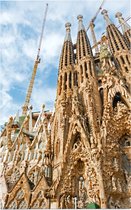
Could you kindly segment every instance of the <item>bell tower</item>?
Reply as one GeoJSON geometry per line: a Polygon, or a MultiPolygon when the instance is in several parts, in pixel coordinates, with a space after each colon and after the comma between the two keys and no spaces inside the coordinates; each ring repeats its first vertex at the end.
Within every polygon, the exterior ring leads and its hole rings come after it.
{"type": "Polygon", "coordinates": [[[130,27],[127,22],[126,22],[122,16],[122,13],[118,12],[117,12],[115,17],[119,19],[118,20],[121,25],[122,30],[123,34],[123,37],[124,35],[126,42],[127,40],[128,46],[130,49],[131,35],[131,31],[130,27]]]}
{"type": "Polygon", "coordinates": [[[71,24],[69,23],[65,23],[66,33],[62,50],[60,58],[57,87],[57,93],[54,117],[52,128],[52,134],[51,138],[53,142],[52,143],[54,146],[53,150],[54,150],[54,163],[53,179],[60,176],[62,167],[61,163],[63,160],[64,151],[68,133],[69,125],[69,120],[71,115],[72,107],[72,99],[73,89],[76,84],[76,76],[74,66],[75,66],[75,62],[74,49],[71,37],[70,28],[71,28],[71,24]]]}
{"type": "MultiPolygon", "coordinates": [[[[100,118],[101,114],[101,105],[100,98],[98,90],[96,74],[95,65],[92,51],[91,47],[90,42],[86,33],[85,28],[83,24],[83,17],[82,15],[78,15],[77,20],[78,18],[78,30],[76,48],[76,66],[78,77],[78,82],[79,90],[81,93],[90,86],[91,86],[93,92],[94,98],[94,104],[97,106],[95,106],[97,118],[100,118]]],[[[87,106],[89,105],[85,104],[86,107],[89,107],[87,106]]],[[[85,100],[85,97],[84,98],[85,100]]]]}
{"type": "Polygon", "coordinates": [[[73,81],[74,74],[73,74],[75,58],[74,60],[74,53],[73,46],[71,38],[70,29],[71,25],[70,23],[66,23],[65,25],[66,29],[66,34],[65,38],[61,55],[60,59],[59,70],[58,81],[57,98],[57,105],[58,105],[61,99],[65,97],[66,98],[68,98],[70,95],[72,91],[72,88],[74,84],[73,81]]]}
{"type": "Polygon", "coordinates": [[[108,10],[103,10],[102,12],[102,16],[103,15],[107,25],[106,32],[107,30],[107,34],[109,41],[109,46],[113,55],[120,67],[123,78],[127,81],[129,87],[130,81],[130,72],[129,74],[130,68],[130,60],[129,62],[130,56],[128,48],[128,45],[120,31],[117,28],[111,21],[109,18],[107,11],[108,10]]]}

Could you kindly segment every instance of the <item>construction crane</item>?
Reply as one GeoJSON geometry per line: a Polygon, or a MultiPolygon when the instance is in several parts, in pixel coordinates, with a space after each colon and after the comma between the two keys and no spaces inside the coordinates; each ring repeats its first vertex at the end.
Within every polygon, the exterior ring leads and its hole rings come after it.
{"type": "Polygon", "coordinates": [[[98,53],[99,51],[98,46],[96,44],[97,42],[94,30],[95,24],[94,23],[99,13],[102,9],[103,6],[105,2],[105,0],[103,0],[95,15],[91,20],[86,30],[87,32],[89,29],[90,28],[93,41],[93,46],[97,46],[95,48],[95,52],[98,53]]]}
{"type": "Polygon", "coordinates": [[[46,19],[48,7],[48,4],[46,4],[46,6],[43,20],[42,27],[41,35],[40,37],[38,49],[37,56],[35,60],[34,66],[33,69],[31,78],[27,92],[24,105],[23,104],[22,111],[22,115],[26,115],[27,113],[28,108],[30,101],[33,88],[35,78],[38,67],[38,63],[39,64],[41,59],[40,58],[40,53],[42,42],[43,35],[45,26],[46,19]]]}

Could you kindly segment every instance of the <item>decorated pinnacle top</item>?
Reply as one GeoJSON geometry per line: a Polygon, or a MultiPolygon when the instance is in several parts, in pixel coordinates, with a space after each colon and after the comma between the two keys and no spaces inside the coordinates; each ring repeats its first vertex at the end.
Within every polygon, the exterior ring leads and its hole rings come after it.
{"type": "Polygon", "coordinates": [[[85,30],[85,28],[83,24],[83,16],[82,15],[78,15],[77,18],[79,22],[78,23],[78,31],[85,30]]]}
{"type": "Polygon", "coordinates": [[[105,10],[102,10],[101,14],[103,15],[105,20],[106,20],[107,26],[111,24],[112,24],[112,23],[108,15],[108,11],[104,9],[105,10]]]}
{"type": "Polygon", "coordinates": [[[118,20],[121,25],[123,33],[129,30],[130,28],[129,24],[126,22],[122,16],[122,13],[121,12],[117,12],[115,16],[117,19],[118,17],[118,20]]]}
{"type": "Polygon", "coordinates": [[[72,41],[71,38],[70,30],[71,24],[69,22],[65,24],[66,32],[65,41],[70,41],[71,42],[72,41]]]}

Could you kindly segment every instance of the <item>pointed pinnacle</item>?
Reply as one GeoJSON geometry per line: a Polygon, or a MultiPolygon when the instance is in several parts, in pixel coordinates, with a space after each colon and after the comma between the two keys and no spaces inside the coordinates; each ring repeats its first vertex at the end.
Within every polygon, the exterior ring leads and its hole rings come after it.
{"type": "Polygon", "coordinates": [[[66,32],[65,41],[70,41],[71,42],[72,41],[71,38],[70,30],[71,24],[69,22],[65,24],[66,32]]]}
{"type": "Polygon", "coordinates": [[[85,28],[83,24],[83,16],[82,15],[78,15],[77,18],[79,22],[78,23],[78,32],[82,30],[85,30],[85,28]]]}

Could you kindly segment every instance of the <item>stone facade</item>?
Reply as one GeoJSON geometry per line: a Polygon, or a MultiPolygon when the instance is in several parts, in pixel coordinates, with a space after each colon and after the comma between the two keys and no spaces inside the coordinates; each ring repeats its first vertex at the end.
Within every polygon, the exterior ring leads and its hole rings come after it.
{"type": "Polygon", "coordinates": [[[54,113],[45,110],[43,105],[41,112],[33,112],[31,106],[27,116],[21,116],[11,117],[2,132],[0,140],[0,160],[1,164],[0,173],[0,182],[1,190],[0,194],[1,204],[3,208],[17,209],[28,208],[83,208],[90,203],[94,203],[100,206],[100,208],[131,208],[131,116],[130,77],[129,46],[130,30],[124,21],[120,12],[116,15],[121,23],[123,28],[123,35],[111,21],[108,16],[107,11],[103,9],[102,13],[107,23],[107,37],[102,37],[101,42],[100,51],[94,56],[82,20],[82,16],[78,15],[78,31],[76,44],[72,43],[70,30],[71,24],[66,23],[66,34],[61,54],[58,77],[57,94],[54,113]]]}

